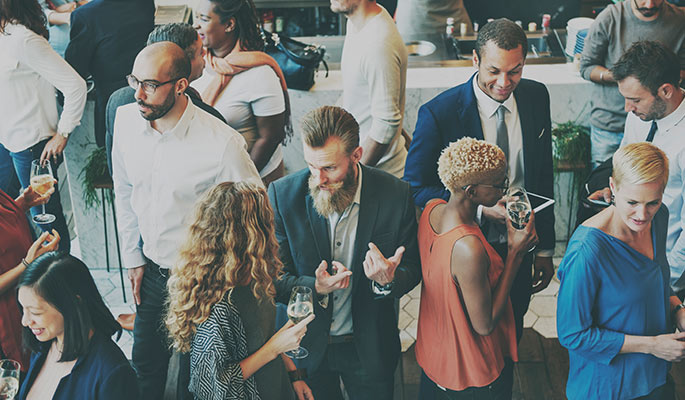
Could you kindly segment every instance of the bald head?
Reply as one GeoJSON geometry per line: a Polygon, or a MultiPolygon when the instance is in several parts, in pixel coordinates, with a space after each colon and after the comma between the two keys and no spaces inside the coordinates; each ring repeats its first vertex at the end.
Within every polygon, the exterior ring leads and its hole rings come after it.
{"type": "Polygon", "coordinates": [[[139,79],[152,79],[160,81],[166,81],[171,79],[184,78],[188,79],[191,71],[191,63],[183,49],[175,43],[165,41],[151,44],[145,47],[137,56],[134,63],[134,71],[139,70],[145,71],[145,75],[154,75],[154,77],[139,77],[139,79]]]}

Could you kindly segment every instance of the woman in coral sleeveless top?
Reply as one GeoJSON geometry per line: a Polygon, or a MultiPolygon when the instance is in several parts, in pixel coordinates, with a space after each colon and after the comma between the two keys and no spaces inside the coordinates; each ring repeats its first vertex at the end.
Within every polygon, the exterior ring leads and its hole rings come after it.
{"type": "Polygon", "coordinates": [[[423,278],[416,350],[417,360],[424,373],[422,379],[431,381],[438,387],[435,399],[483,398],[494,399],[510,399],[513,379],[513,361],[518,361],[515,328],[509,293],[522,258],[537,242],[533,215],[524,230],[517,230],[508,222],[508,255],[506,265],[486,240],[476,222],[476,213],[479,205],[490,207],[497,203],[508,186],[506,160],[503,152],[495,145],[471,138],[463,138],[451,144],[443,152],[438,161],[438,175],[451,194],[449,202],[437,199],[428,203],[421,217],[418,236],[421,257],[423,278]]]}

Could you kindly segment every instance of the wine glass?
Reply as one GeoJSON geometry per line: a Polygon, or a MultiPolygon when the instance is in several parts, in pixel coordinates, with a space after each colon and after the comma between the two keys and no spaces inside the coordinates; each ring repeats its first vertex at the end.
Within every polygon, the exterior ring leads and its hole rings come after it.
{"type": "MultiPolygon", "coordinates": [[[[526,190],[522,187],[514,186],[509,188],[506,193],[506,205],[507,215],[515,229],[521,230],[525,228],[530,219],[532,208],[526,190]]],[[[527,251],[534,251],[535,245],[527,251]]]]}
{"type": "MultiPolygon", "coordinates": [[[[48,192],[54,185],[54,178],[51,166],[49,161],[42,162],[39,160],[33,160],[31,164],[30,185],[35,192],[41,196],[48,192]]],[[[42,213],[34,216],[33,221],[37,224],[49,224],[55,221],[56,217],[54,215],[45,213],[45,203],[42,206],[42,213]]]]}
{"type": "MultiPolygon", "coordinates": [[[[303,320],[313,313],[313,308],[312,291],[309,287],[299,286],[295,286],[292,291],[287,310],[287,314],[290,320],[295,324],[296,324],[303,320]]],[[[308,351],[301,346],[296,349],[285,353],[289,357],[295,359],[300,359],[308,356],[308,351]]]]}
{"type": "Polygon", "coordinates": [[[5,359],[0,361],[0,400],[10,400],[15,398],[13,397],[17,394],[19,387],[20,363],[13,360],[5,359]]]}

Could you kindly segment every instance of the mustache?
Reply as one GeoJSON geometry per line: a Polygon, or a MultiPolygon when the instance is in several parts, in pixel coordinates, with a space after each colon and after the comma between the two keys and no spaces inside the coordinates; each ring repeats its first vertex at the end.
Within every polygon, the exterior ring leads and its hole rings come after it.
{"type": "Polygon", "coordinates": [[[141,100],[137,100],[136,102],[138,105],[146,107],[151,108],[151,105],[150,105],[146,103],[141,100]]]}

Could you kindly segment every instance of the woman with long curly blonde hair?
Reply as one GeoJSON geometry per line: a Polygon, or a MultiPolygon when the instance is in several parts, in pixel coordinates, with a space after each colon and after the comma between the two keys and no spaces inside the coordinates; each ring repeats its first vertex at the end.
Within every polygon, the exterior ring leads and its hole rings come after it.
{"type": "MultiPolygon", "coordinates": [[[[278,257],[278,247],[273,228],[273,214],[265,189],[254,184],[225,182],[213,187],[198,201],[186,241],[180,250],[179,263],[173,267],[168,283],[169,293],[168,313],[166,321],[173,347],[180,352],[190,352],[191,364],[189,389],[196,399],[294,399],[284,364],[291,370],[296,369],[291,360],[280,354],[298,347],[312,316],[295,325],[290,322],[274,334],[275,309],[273,280],[279,277],[282,265],[278,257]]],[[[297,381],[292,385],[302,396],[309,391],[303,381],[297,381]]]]}

